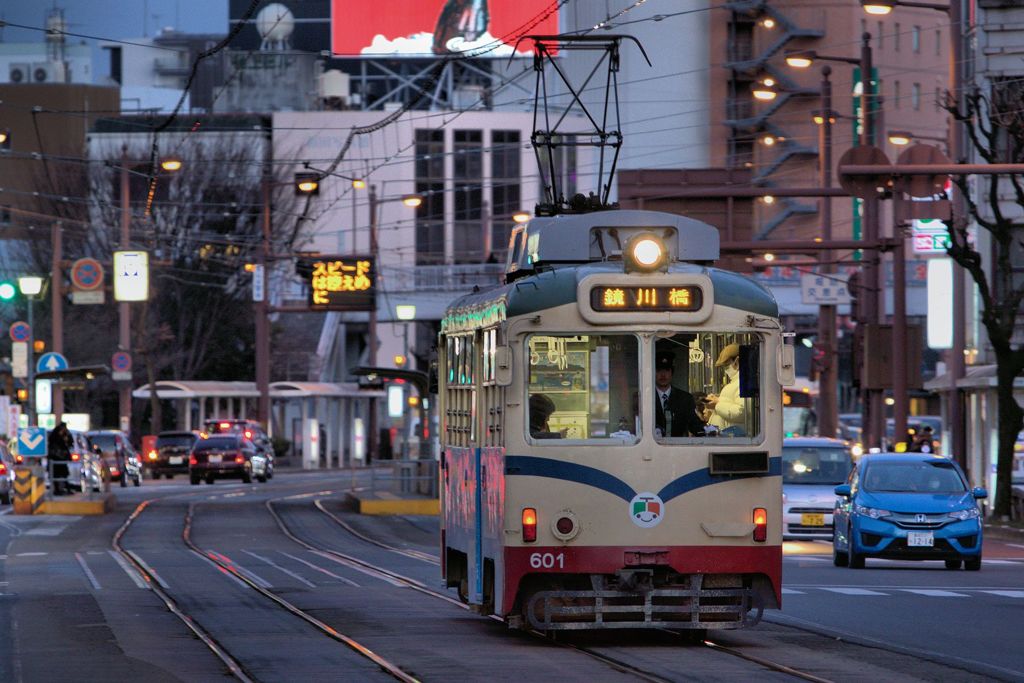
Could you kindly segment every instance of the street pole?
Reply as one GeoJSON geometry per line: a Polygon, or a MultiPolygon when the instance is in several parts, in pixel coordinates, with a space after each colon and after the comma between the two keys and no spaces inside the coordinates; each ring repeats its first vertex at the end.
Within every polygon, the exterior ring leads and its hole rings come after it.
{"type": "MultiPolygon", "coordinates": [[[[864,264],[863,271],[866,290],[862,298],[864,319],[857,322],[868,326],[861,335],[862,341],[867,342],[867,329],[875,329],[881,317],[880,312],[884,310],[884,286],[879,286],[882,269],[879,262],[880,252],[869,246],[863,250],[864,264]]],[[[880,445],[884,435],[883,397],[881,392],[870,387],[872,377],[868,373],[869,364],[864,360],[861,378],[862,419],[863,431],[862,437],[864,449],[880,445]]],[[[875,100],[873,96],[872,74],[873,64],[870,33],[864,32],[862,36],[860,67],[861,77],[860,105],[862,120],[860,144],[864,146],[871,145],[874,140],[875,100]]],[[[870,245],[875,243],[879,236],[879,200],[873,196],[863,200],[863,240],[870,245]]]]}
{"type": "Polygon", "coordinates": [[[28,422],[29,426],[34,426],[38,423],[36,421],[35,404],[35,373],[34,344],[36,333],[34,325],[33,304],[33,297],[26,295],[27,305],[28,325],[30,330],[27,347],[27,406],[28,422]]]}
{"type": "Polygon", "coordinates": [[[255,302],[255,345],[256,381],[258,393],[257,418],[264,430],[270,435],[270,398],[269,394],[270,372],[270,358],[269,287],[268,268],[270,264],[271,236],[271,189],[269,164],[264,164],[261,181],[262,211],[262,238],[258,261],[260,266],[254,276],[263,278],[261,300],[255,302]]]}
{"type": "MultiPolygon", "coordinates": [[[[377,414],[378,408],[376,399],[372,396],[369,400],[368,431],[368,443],[367,464],[378,456],[379,439],[377,414]]],[[[368,193],[370,217],[370,227],[369,242],[371,257],[374,261],[374,267],[379,269],[377,258],[378,247],[377,240],[377,198],[375,185],[370,184],[368,193]]],[[[370,367],[377,367],[377,348],[378,344],[376,299],[369,313],[368,338],[368,363],[370,367]]]]}
{"type": "MultiPolygon", "coordinates": [[[[949,399],[950,443],[946,450],[963,468],[967,466],[966,430],[964,408],[957,382],[965,376],[966,288],[965,268],[953,262],[953,346],[951,353],[949,373],[950,383],[949,399]]],[[[963,21],[961,0],[950,0],[949,7],[950,33],[950,89],[956,105],[959,109],[962,100],[963,76],[963,21]]],[[[964,160],[965,151],[963,125],[953,119],[949,127],[949,149],[956,164],[964,160]]],[[[952,201],[952,222],[957,229],[965,225],[967,218],[964,198],[959,190],[954,186],[952,201]]]]}
{"type": "MultiPolygon", "coordinates": [[[[898,219],[893,222],[893,236],[897,239],[892,255],[894,284],[893,291],[893,308],[891,344],[892,372],[893,410],[894,428],[893,435],[894,443],[904,439],[907,432],[907,419],[909,411],[908,378],[908,361],[917,355],[908,353],[907,341],[905,241],[902,237],[903,231],[902,223],[898,219]]],[[[894,214],[898,214],[899,198],[897,197],[894,204],[894,214]]]]}
{"type": "MultiPolygon", "coordinates": [[[[127,146],[123,145],[122,152],[120,179],[121,223],[120,245],[122,250],[130,250],[130,237],[131,215],[129,200],[130,187],[129,182],[128,167],[127,146]]],[[[130,434],[132,417],[131,394],[131,381],[119,383],[119,409],[120,429],[130,434]]],[[[130,304],[126,302],[119,302],[119,336],[118,347],[120,351],[131,352],[130,325],[130,304]]],[[[154,425],[154,429],[159,429],[159,425],[154,425]]]]}
{"type": "MultiPolygon", "coordinates": [[[[824,351],[823,367],[819,371],[818,424],[819,436],[833,438],[836,433],[838,418],[838,350],[836,342],[836,307],[832,305],[821,305],[819,310],[818,331],[818,341],[824,351]]],[[[831,67],[825,64],[822,68],[821,97],[822,121],[819,132],[819,181],[822,188],[831,187],[832,141],[831,117],[832,113],[831,67]]],[[[827,244],[832,240],[832,216],[831,197],[821,197],[822,240],[827,244]]],[[[832,261],[832,252],[819,252],[819,261],[832,261]]],[[[820,270],[826,274],[835,271],[831,265],[823,265],[820,270]]]]}
{"type": "MultiPolygon", "coordinates": [[[[55,353],[63,354],[63,287],[62,264],[62,223],[58,221],[52,225],[51,231],[52,253],[51,269],[52,349],[55,353]]],[[[52,409],[56,422],[61,422],[64,408],[63,393],[59,381],[52,381],[52,409]]]]}

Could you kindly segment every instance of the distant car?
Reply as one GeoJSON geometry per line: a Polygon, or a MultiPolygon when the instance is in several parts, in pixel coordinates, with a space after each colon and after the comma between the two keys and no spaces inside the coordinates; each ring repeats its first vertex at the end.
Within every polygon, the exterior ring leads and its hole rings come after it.
{"type": "Polygon", "coordinates": [[[942,452],[940,439],[943,426],[941,416],[916,415],[907,417],[907,428],[908,434],[901,439],[897,440],[894,433],[894,418],[888,418],[886,425],[886,441],[894,451],[897,442],[901,441],[906,442],[907,436],[913,437],[915,441],[919,441],[925,427],[931,428],[932,434],[931,443],[928,444],[929,452],[934,454],[942,452]]]}
{"type": "Polygon", "coordinates": [[[205,423],[205,433],[211,435],[215,434],[234,433],[240,434],[252,443],[265,459],[267,464],[265,478],[272,479],[274,471],[274,453],[271,440],[258,421],[238,418],[230,419],[207,419],[205,423]]]}
{"type": "Polygon", "coordinates": [[[101,491],[109,472],[102,456],[94,451],[85,433],[74,430],[69,430],[72,440],[68,465],[67,487],[72,490],[76,489],[84,493],[101,491]]]}
{"type": "Polygon", "coordinates": [[[0,443],[0,504],[10,505],[13,489],[15,460],[5,444],[0,443]]]}
{"type": "Polygon", "coordinates": [[[865,455],[859,460],[846,483],[835,487],[836,501],[834,513],[833,560],[835,565],[863,568],[867,557],[875,557],[908,560],[943,560],[948,569],[958,569],[962,562],[966,570],[980,570],[982,559],[982,516],[976,501],[987,496],[985,488],[969,489],[966,478],[957,464],[950,459],[929,454],[908,453],[904,454],[881,453],[865,455]]]}
{"type": "Polygon", "coordinates": [[[197,485],[204,480],[210,485],[218,478],[241,478],[244,483],[251,483],[254,476],[262,481],[266,481],[266,472],[267,460],[256,448],[251,441],[239,434],[230,433],[199,437],[193,446],[189,458],[189,476],[192,485],[197,485]]]}
{"type": "Polygon", "coordinates": [[[835,498],[834,487],[846,481],[853,464],[849,443],[838,439],[818,438],[791,438],[783,440],[782,457],[783,497],[783,539],[818,539],[831,540],[833,533],[833,511],[835,498]]]}
{"type": "Polygon", "coordinates": [[[158,479],[162,475],[170,479],[176,474],[189,474],[189,455],[198,435],[191,431],[163,431],[157,437],[155,447],[146,455],[144,465],[153,479],[158,479]]]}
{"type": "Polygon", "coordinates": [[[130,481],[136,486],[141,486],[142,472],[141,465],[138,456],[125,433],[117,430],[98,430],[85,433],[91,444],[99,449],[112,481],[118,481],[123,488],[130,481]]]}

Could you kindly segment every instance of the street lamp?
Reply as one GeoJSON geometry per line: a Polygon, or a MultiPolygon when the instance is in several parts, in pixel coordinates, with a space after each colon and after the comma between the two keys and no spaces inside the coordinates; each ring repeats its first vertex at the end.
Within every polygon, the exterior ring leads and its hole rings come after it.
{"type": "Polygon", "coordinates": [[[161,167],[164,171],[172,173],[181,169],[183,164],[182,159],[175,157],[168,157],[161,161],[161,167]]]}
{"type": "Polygon", "coordinates": [[[923,140],[939,142],[944,144],[948,142],[948,137],[919,135],[910,131],[896,130],[889,130],[887,136],[888,141],[892,144],[900,147],[909,145],[913,140],[923,140]]]}
{"type": "Polygon", "coordinates": [[[294,174],[294,182],[296,195],[319,195],[319,187],[320,175],[316,173],[309,173],[302,172],[294,174]]]}
{"type": "Polygon", "coordinates": [[[751,89],[754,98],[765,102],[769,102],[776,99],[778,92],[774,89],[775,81],[772,77],[766,77],[752,84],[751,89]]]}
{"type": "Polygon", "coordinates": [[[944,12],[950,12],[950,5],[960,0],[953,0],[948,4],[943,4],[919,2],[914,2],[906,0],[861,0],[862,7],[866,13],[873,15],[883,16],[891,13],[894,7],[898,6],[903,7],[931,9],[944,12]]]}
{"type": "Polygon", "coordinates": [[[0,150],[10,150],[10,143],[11,137],[9,128],[4,128],[0,130],[0,150]]]}
{"type": "Polygon", "coordinates": [[[512,214],[512,220],[517,224],[523,224],[529,221],[531,217],[529,213],[525,211],[520,211],[512,214]]]}
{"type": "Polygon", "coordinates": [[[35,378],[34,345],[35,330],[34,323],[33,302],[42,292],[44,281],[42,277],[36,276],[19,276],[18,281],[18,289],[25,298],[27,303],[27,312],[29,331],[29,337],[27,345],[27,410],[30,426],[36,423],[35,406],[35,378]]]}

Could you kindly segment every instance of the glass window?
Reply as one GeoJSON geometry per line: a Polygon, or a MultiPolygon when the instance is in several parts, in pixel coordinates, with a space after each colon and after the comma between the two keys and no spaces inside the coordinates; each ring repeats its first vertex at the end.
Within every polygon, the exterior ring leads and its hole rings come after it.
{"type": "Polygon", "coordinates": [[[787,447],[782,448],[783,484],[836,485],[844,483],[848,478],[852,465],[851,455],[848,449],[829,447],[787,447]]]}
{"type": "Polygon", "coordinates": [[[921,88],[919,83],[914,83],[912,86],[911,100],[912,108],[915,110],[919,110],[920,106],[921,88]]]}
{"type": "Polygon", "coordinates": [[[483,251],[484,242],[483,233],[485,226],[483,220],[483,132],[479,130],[455,130],[454,135],[453,165],[454,171],[454,188],[453,195],[454,207],[453,246],[455,263],[477,263],[484,260],[483,251]]]}
{"type": "Polygon", "coordinates": [[[530,436],[535,439],[602,439],[633,442],[639,433],[639,346],[635,336],[626,334],[603,335],[533,335],[528,340],[529,381],[528,422],[530,436]]]}
{"type": "Polygon", "coordinates": [[[416,263],[420,265],[439,264],[444,262],[445,252],[444,244],[445,154],[444,130],[418,129],[415,132],[415,144],[416,158],[415,167],[416,193],[423,197],[423,201],[416,209],[416,263]]]}
{"type": "Polygon", "coordinates": [[[947,461],[926,462],[910,460],[905,462],[883,462],[871,463],[864,473],[862,483],[865,491],[886,492],[951,493],[958,493],[966,490],[966,485],[952,464],[947,461]]]}
{"type": "Polygon", "coordinates": [[[655,409],[654,424],[656,439],[696,438],[720,440],[724,438],[752,440],[761,434],[760,379],[761,365],[760,337],[751,333],[724,333],[702,332],[677,334],[670,337],[658,339],[652,351],[654,355],[654,375],[653,380],[655,409]]]}
{"type": "Polygon", "coordinates": [[[194,449],[197,452],[212,450],[222,450],[237,449],[239,446],[239,438],[232,436],[230,437],[212,437],[208,439],[201,439],[196,442],[194,449]]]}
{"type": "Polygon", "coordinates": [[[920,40],[921,30],[920,26],[914,26],[912,30],[912,48],[913,52],[918,53],[920,52],[920,40]]]}
{"type": "Polygon", "coordinates": [[[894,26],[894,35],[893,33],[895,51],[899,52],[900,50],[901,26],[899,22],[896,22],[894,26]]]}

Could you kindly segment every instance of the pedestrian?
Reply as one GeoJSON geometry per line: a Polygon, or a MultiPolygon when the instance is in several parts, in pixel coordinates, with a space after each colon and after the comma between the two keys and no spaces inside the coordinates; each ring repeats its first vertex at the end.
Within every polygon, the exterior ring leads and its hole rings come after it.
{"type": "Polygon", "coordinates": [[[69,469],[68,463],[71,457],[71,449],[73,445],[73,439],[65,422],[61,421],[50,433],[48,437],[48,459],[52,463],[51,474],[54,494],[59,495],[70,492],[68,483],[69,469]]]}

